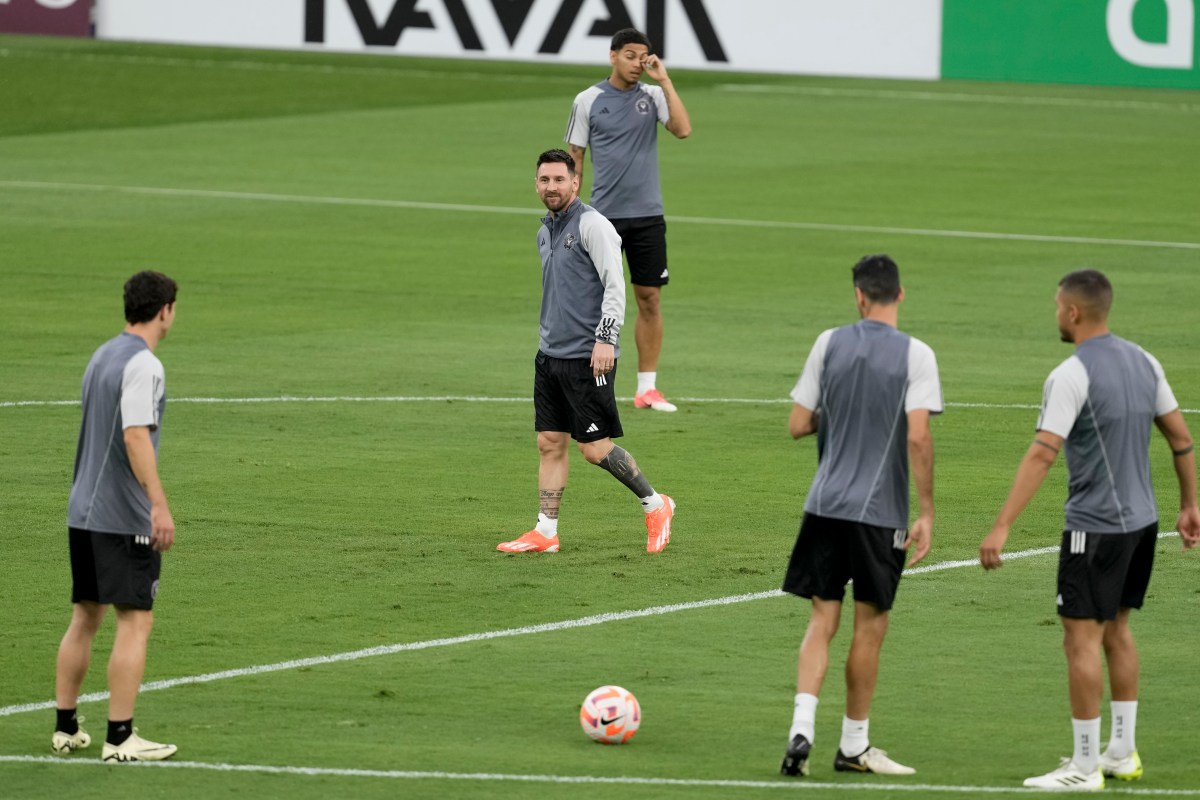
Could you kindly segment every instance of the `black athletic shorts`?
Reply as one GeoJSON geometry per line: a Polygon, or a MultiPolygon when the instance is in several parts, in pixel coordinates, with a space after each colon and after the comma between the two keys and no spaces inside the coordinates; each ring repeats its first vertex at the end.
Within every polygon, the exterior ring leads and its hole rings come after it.
{"type": "Polygon", "coordinates": [[[151,547],[148,535],[144,536],[98,533],[69,527],[69,547],[73,581],[72,602],[90,601],[102,604],[111,604],[151,611],[158,590],[162,555],[151,547]]]}
{"type": "Polygon", "coordinates": [[[628,265],[632,284],[646,286],[663,286],[669,282],[667,264],[666,225],[664,216],[656,216],[610,220],[620,236],[628,265]]]}
{"type": "Polygon", "coordinates": [[[1129,534],[1117,533],[1098,534],[1067,530],[1063,532],[1057,583],[1057,603],[1059,616],[1105,621],[1115,619],[1121,607],[1140,609],[1143,605],[1152,570],[1159,526],[1155,523],[1129,534]]]}
{"type": "Polygon", "coordinates": [[[854,600],[871,603],[884,612],[892,608],[907,554],[903,547],[907,534],[907,530],[880,527],[805,513],[782,586],[784,591],[807,598],[840,601],[844,599],[846,583],[852,579],[854,600]]]}
{"type": "Polygon", "coordinates": [[[535,359],[534,404],[535,414],[535,430],[541,432],[569,432],[572,438],[581,443],[596,441],[606,438],[617,438],[623,435],[615,397],[616,366],[606,375],[593,377],[590,359],[560,359],[549,356],[539,351],[535,359]]]}

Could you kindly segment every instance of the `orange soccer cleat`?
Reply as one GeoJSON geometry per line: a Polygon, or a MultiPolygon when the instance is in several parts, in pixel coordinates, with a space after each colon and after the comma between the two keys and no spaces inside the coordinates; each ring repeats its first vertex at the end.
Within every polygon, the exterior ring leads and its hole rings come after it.
{"type": "Polygon", "coordinates": [[[645,392],[639,394],[635,394],[634,403],[635,408],[650,408],[654,410],[666,412],[675,412],[678,408],[673,404],[668,402],[660,391],[656,389],[650,389],[645,392]]]}
{"type": "Polygon", "coordinates": [[[646,521],[648,534],[647,553],[656,553],[663,550],[670,540],[671,525],[676,504],[674,500],[666,495],[661,495],[664,502],[663,506],[646,514],[646,521]]]}
{"type": "Polygon", "coordinates": [[[535,529],[533,529],[514,540],[501,543],[495,548],[499,551],[510,553],[543,552],[555,553],[559,551],[559,540],[557,536],[548,539],[535,529]]]}

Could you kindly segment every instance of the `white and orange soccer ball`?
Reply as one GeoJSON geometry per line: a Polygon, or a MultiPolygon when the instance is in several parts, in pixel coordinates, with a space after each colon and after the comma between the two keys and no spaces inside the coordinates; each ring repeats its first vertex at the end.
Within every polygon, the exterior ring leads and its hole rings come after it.
{"type": "Polygon", "coordinates": [[[641,712],[639,703],[633,694],[620,686],[606,685],[593,690],[585,699],[580,710],[580,723],[583,730],[591,739],[604,744],[620,744],[629,741],[638,730],[641,720],[641,712]]]}

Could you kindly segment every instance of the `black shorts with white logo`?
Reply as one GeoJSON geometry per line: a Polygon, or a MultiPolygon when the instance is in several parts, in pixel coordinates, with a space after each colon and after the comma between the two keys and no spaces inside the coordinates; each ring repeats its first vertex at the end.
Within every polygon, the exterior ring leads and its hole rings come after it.
{"type": "Polygon", "coordinates": [[[151,547],[149,535],[141,536],[101,533],[73,528],[69,528],[69,547],[73,582],[72,603],[87,601],[103,604],[110,604],[144,610],[151,610],[158,590],[162,555],[151,547]]]}
{"type": "Polygon", "coordinates": [[[593,375],[589,359],[560,359],[549,356],[539,351],[535,359],[534,404],[535,412],[535,430],[541,432],[569,432],[572,438],[581,443],[596,441],[606,438],[617,438],[623,435],[616,402],[614,385],[617,366],[608,374],[597,377],[593,375]]]}
{"type": "Polygon", "coordinates": [[[1103,621],[1115,619],[1121,607],[1140,609],[1143,605],[1153,566],[1158,528],[1156,522],[1136,532],[1099,534],[1067,530],[1063,532],[1057,583],[1057,603],[1059,616],[1103,621]]]}
{"type": "Polygon", "coordinates": [[[666,232],[665,218],[661,216],[618,219],[610,220],[620,236],[628,265],[632,284],[644,286],[662,286],[668,283],[666,232]]]}
{"type": "Polygon", "coordinates": [[[844,599],[846,582],[853,580],[854,601],[871,603],[884,612],[893,606],[907,551],[903,547],[907,534],[907,530],[880,527],[805,513],[782,586],[784,591],[807,598],[840,601],[844,599]]]}

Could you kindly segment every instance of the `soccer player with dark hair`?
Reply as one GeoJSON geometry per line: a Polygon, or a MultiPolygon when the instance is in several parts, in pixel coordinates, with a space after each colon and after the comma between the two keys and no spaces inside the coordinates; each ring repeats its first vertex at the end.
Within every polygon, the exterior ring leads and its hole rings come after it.
{"type": "Polygon", "coordinates": [[[562,149],[543,152],[537,162],[535,187],[548,212],[536,237],[542,264],[543,291],[540,318],[540,345],[535,359],[534,406],[539,455],[539,512],[536,527],[514,540],[497,545],[499,551],[514,553],[559,551],[558,516],[568,474],[569,439],[575,439],[586,461],[607,470],[638,497],[645,512],[648,553],[660,552],[669,542],[675,501],[654,491],[631,454],[611,441],[623,435],[613,387],[619,353],[619,331],[624,318],[625,300],[618,234],[602,215],[578,199],[579,182],[573,158],[562,149]]]}
{"type": "Polygon", "coordinates": [[[660,121],[671,134],[680,139],[690,136],[692,129],[689,116],[660,58],[651,52],[651,41],[641,32],[629,27],[616,32],[610,43],[611,76],[578,94],[574,101],[565,138],[575,162],[576,172],[582,186],[585,152],[591,147],[594,176],[589,203],[612,222],[618,233],[628,263],[638,309],[635,333],[638,352],[638,375],[634,406],[669,412],[677,410],[656,386],[658,363],[663,341],[663,321],[660,308],[662,287],[668,283],[666,232],[657,156],[657,126],[660,121]],[[658,85],[643,84],[639,80],[644,73],[658,85]]]}
{"type": "Polygon", "coordinates": [[[838,771],[903,775],[915,773],[869,743],[869,711],[878,673],[880,652],[907,553],[911,549],[910,566],[924,558],[930,548],[934,513],[933,486],[933,447],[929,418],[944,409],[935,355],[928,345],[897,330],[899,305],[904,296],[896,263],[885,254],[863,257],[853,268],[854,291],[860,322],[824,331],[816,340],[792,395],[794,402],[788,425],[794,439],[817,433],[819,465],[805,503],[803,519],[783,584],[783,590],[811,600],[812,612],[800,647],[793,720],[781,772],[786,775],[806,775],[814,737],[816,707],[828,665],[830,644],[839,627],[846,584],[852,580],[854,601],[853,637],[845,667],[846,701],[840,744],[832,765],[838,771]],[[916,483],[919,508],[916,520],[909,524],[909,465],[916,483]]]}
{"type": "Polygon", "coordinates": [[[176,753],[176,745],[155,743],[138,736],[133,726],[134,709],[145,666],[147,644],[153,623],[152,607],[159,587],[161,556],[174,543],[175,527],[157,469],[157,448],[166,398],[164,369],[153,351],[168,334],[175,320],[177,285],[172,279],[158,272],[146,271],[134,274],[124,286],[125,330],[96,350],[85,371],[82,386],[82,418],[69,503],[68,518],[73,610],[71,621],[59,647],[56,670],[57,719],[51,749],[60,755],[90,746],[91,736],[79,726],[76,710],[78,696],[89,665],[92,642],[111,604],[116,610],[117,630],[108,666],[109,722],[101,759],[107,763],[163,760],[176,753]]]}
{"type": "Polygon", "coordinates": [[[1065,450],[1069,480],[1057,581],[1057,609],[1063,626],[1074,742],[1072,757],[1052,772],[1024,780],[1025,787],[1048,789],[1101,789],[1107,776],[1130,781],[1144,774],[1134,737],[1138,702],[1139,656],[1130,628],[1130,610],[1142,608],[1152,570],[1158,531],[1158,511],[1151,479],[1148,444],[1153,423],[1171,447],[1180,490],[1180,511],[1176,524],[1185,550],[1200,544],[1200,511],[1197,506],[1196,467],[1192,437],[1159,362],[1139,346],[1111,334],[1107,320],[1113,297],[1112,285],[1100,270],[1088,269],[1071,272],[1060,281],[1055,299],[1061,340],[1075,345],[1075,353],[1052,371],[1046,381],[1035,437],[1017,470],[1014,483],[992,529],[980,544],[980,564],[989,571],[1002,566],[1001,554],[1013,524],[1044,481],[1060,450],[1065,450]],[[1112,735],[1104,752],[1099,752],[1105,660],[1111,688],[1112,735]]]}

